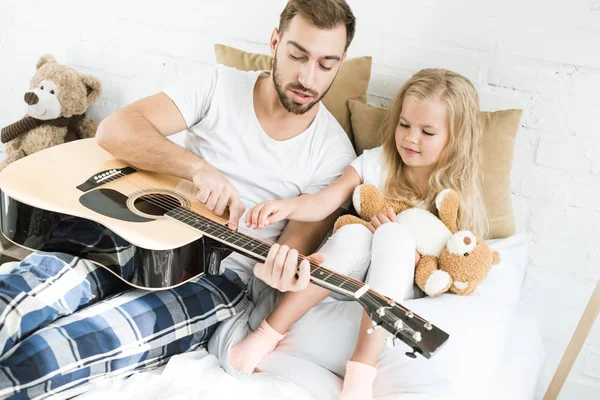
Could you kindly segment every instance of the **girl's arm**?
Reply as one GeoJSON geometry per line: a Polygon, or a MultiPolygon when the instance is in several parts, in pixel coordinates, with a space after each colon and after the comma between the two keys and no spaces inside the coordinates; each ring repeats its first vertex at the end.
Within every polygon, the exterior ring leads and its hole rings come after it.
{"type": "Polygon", "coordinates": [[[265,201],[258,204],[246,213],[246,226],[256,228],[262,228],[267,225],[286,219],[309,222],[322,220],[334,212],[347,200],[351,197],[355,187],[361,184],[361,179],[359,175],[353,167],[348,167],[342,176],[333,183],[316,194],[303,195],[296,198],[283,200],[265,201]]]}

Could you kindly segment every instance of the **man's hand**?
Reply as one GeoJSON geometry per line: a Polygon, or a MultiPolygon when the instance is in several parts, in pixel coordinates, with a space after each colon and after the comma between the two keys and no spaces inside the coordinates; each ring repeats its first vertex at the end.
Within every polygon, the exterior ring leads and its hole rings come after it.
{"type": "Polygon", "coordinates": [[[212,167],[206,167],[202,169],[195,171],[192,176],[192,180],[194,184],[199,190],[197,196],[197,200],[204,204],[210,210],[219,216],[223,214],[227,207],[229,210],[229,220],[228,225],[230,229],[237,230],[238,226],[238,222],[246,207],[241,203],[240,196],[238,191],[222,173],[212,167]]]}
{"type": "MultiPolygon", "coordinates": [[[[303,260],[298,267],[298,252],[294,249],[290,249],[288,246],[275,243],[271,247],[264,263],[256,263],[254,269],[254,275],[268,285],[282,292],[291,291],[300,291],[306,289],[310,281],[310,264],[307,259],[303,260]]],[[[324,256],[318,252],[308,257],[312,262],[321,263],[324,261],[324,256]]]]}
{"type": "Polygon", "coordinates": [[[395,213],[391,207],[389,207],[387,214],[381,213],[378,214],[373,217],[367,227],[371,232],[371,233],[375,233],[376,229],[382,225],[386,223],[397,222],[397,217],[395,213]]]}

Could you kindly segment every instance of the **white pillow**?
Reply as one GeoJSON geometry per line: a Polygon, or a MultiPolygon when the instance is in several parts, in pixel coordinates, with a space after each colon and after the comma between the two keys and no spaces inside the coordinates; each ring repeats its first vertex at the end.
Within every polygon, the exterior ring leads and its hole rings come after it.
{"type": "MultiPolygon", "coordinates": [[[[377,377],[374,388],[376,398],[402,394],[418,394],[435,397],[468,399],[479,398],[489,384],[493,381],[504,354],[508,327],[519,299],[527,256],[527,236],[516,235],[507,239],[490,241],[490,246],[501,253],[501,263],[493,267],[486,279],[472,296],[462,296],[446,294],[433,298],[429,297],[405,301],[404,305],[448,333],[450,337],[446,344],[429,360],[423,358],[411,359],[404,355],[410,348],[398,339],[395,346],[387,346],[379,361],[377,377]]],[[[340,376],[344,375],[346,361],[351,357],[356,341],[362,309],[357,302],[330,302],[322,303],[315,307],[292,327],[271,358],[280,353],[315,363],[340,376]]],[[[292,362],[288,365],[278,364],[279,372],[293,378],[303,367],[292,362]]],[[[320,384],[330,386],[329,393],[333,390],[330,377],[320,384]]],[[[267,356],[260,365],[262,369],[268,368],[269,360],[267,356]]],[[[315,393],[316,398],[325,398],[322,393],[315,393]]]]}
{"type": "Polygon", "coordinates": [[[493,266],[485,280],[481,283],[476,292],[472,295],[480,299],[508,306],[515,308],[519,302],[529,255],[529,247],[530,237],[524,233],[520,233],[504,239],[489,240],[487,242],[491,249],[499,252],[501,256],[501,263],[495,266],[493,266]]]}

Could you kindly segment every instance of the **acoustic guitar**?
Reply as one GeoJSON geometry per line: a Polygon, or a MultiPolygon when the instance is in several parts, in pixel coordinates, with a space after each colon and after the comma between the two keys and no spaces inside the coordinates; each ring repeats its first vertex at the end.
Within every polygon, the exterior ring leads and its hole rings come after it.
{"type": "MultiPolygon", "coordinates": [[[[225,219],[212,213],[194,198],[196,190],[191,182],[174,177],[136,169],[115,158],[96,144],[94,138],[74,141],[49,148],[13,162],[0,172],[1,231],[11,242],[30,250],[64,252],[85,258],[105,268],[130,285],[150,290],[168,289],[205,274],[218,274],[221,260],[233,251],[259,261],[266,259],[271,243],[242,232],[229,229],[225,219]]],[[[383,328],[414,349],[406,354],[414,358],[418,353],[429,359],[447,340],[449,335],[412,311],[371,289],[363,283],[310,262],[310,278],[313,283],[331,290],[360,303],[373,319],[373,329],[383,328]]]]}

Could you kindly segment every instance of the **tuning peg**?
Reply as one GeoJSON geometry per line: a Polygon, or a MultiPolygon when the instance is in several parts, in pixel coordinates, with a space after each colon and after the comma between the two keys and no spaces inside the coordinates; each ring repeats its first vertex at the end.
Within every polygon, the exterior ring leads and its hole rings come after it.
{"type": "Polygon", "coordinates": [[[391,334],[386,337],[386,339],[389,343],[391,341],[392,344],[395,348],[396,340],[396,336],[391,334]]]}
{"type": "Polygon", "coordinates": [[[369,334],[371,334],[375,331],[380,328],[381,323],[377,323],[373,322],[373,327],[367,330],[368,335],[369,334]]]}
{"type": "Polygon", "coordinates": [[[417,355],[416,357],[416,351],[414,350],[411,352],[406,352],[405,354],[406,356],[411,358],[416,359],[417,355]]]}

